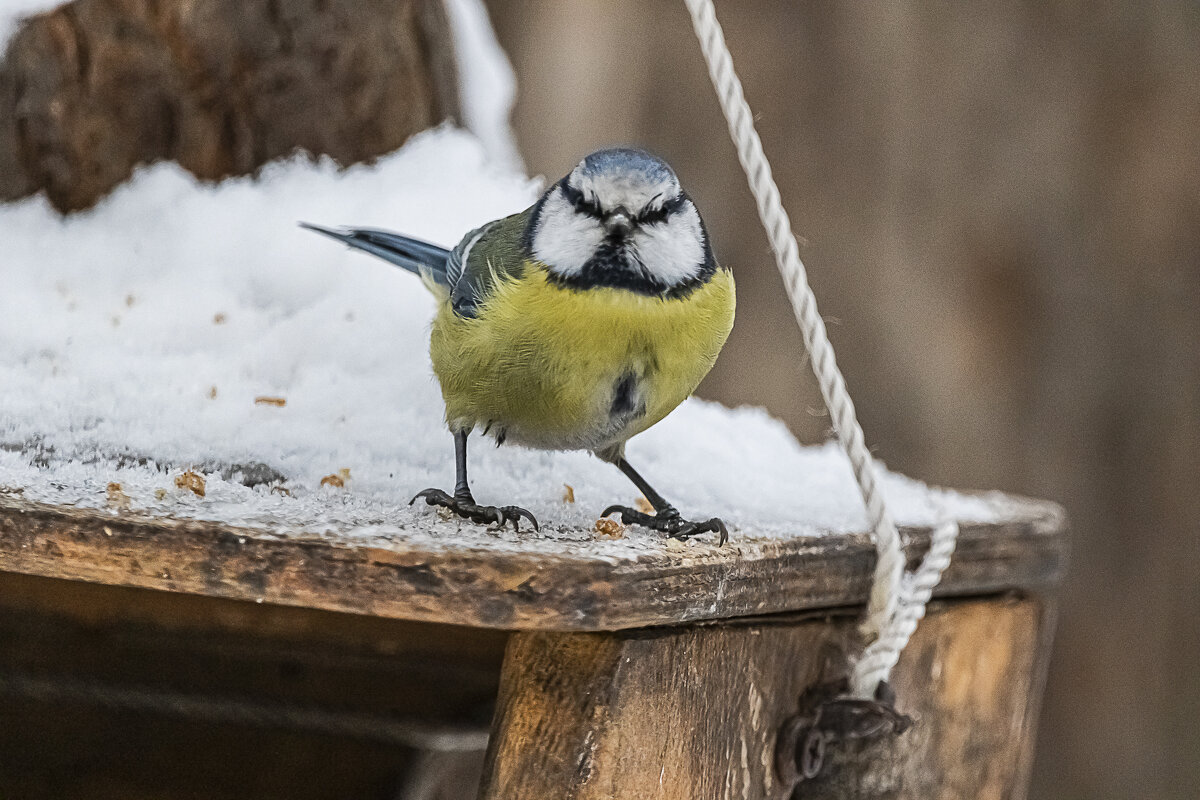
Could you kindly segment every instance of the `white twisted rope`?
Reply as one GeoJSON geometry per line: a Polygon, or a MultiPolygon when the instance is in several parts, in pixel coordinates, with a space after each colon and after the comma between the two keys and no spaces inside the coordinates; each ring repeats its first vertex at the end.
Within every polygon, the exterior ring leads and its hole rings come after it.
{"type": "Polygon", "coordinates": [[[926,605],[945,568],[949,565],[956,543],[958,532],[957,522],[947,522],[937,526],[932,533],[930,548],[916,571],[904,576],[896,610],[893,616],[883,627],[878,637],[866,647],[857,662],[851,680],[851,693],[858,697],[870,698],[881,681],[887,680],[901,653],[924,616],[926,605]]]}
{"type": "Polygon", "coordinates": [[[847,455],[867,509],[878,555],[863,633],[874,638],[855,667],[851,689],[856,697],[871,698],[881,680],[885,681],[921,617],[932,590],[949,560],[957,535],[957,525],[951,523],[938,527],[930,551],[911,580],[904,576],[905,562],[899,535],[886,506],[874,466],[830,342],[798,252],[797,242],[759,138],[711,0],[685,0],[739,157],[755,199],[825,401],[839,439],[847,455]]]}

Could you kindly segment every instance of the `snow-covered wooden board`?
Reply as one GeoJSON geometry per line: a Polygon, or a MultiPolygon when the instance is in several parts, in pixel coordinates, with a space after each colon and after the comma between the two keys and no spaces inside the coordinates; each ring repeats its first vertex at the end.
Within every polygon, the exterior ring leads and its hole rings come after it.
{"type": "MultiPolygon", "coordinates": [[[[742,530],[729,544],[589,541],[579,533],[528,537],[527,546],[497,537],[492,547],[486,530],[426,516],[386,533],[355,529],[300,534],[283,526],[246,527],[125,512],[54,507],[11,496],[0,497],[0,570],[52,577],[415,620],[511,629],[580,630],[619,629],[858,604],[866,599],[875,555],[866,534],[757,536],[742,530]]],[[[1054,504],[992,495],[1000,518],[988,523],[964,523],[954,561],[938,590],[939,596],[972,595],[1012,589],[1045,587],[1059,577],[1064,561],[1063,516],[1054,504]]],[[[928,529],[904,529],[910,556],[920,556],[928,542],[928,529]]]]}
{"type": "MultiPolygon", "coordinates": [[[[344,170],[300,160],[268,166],[260,176],[204,186],[169,163],[147,168],[90,212],[62,219],[37,198],[0,207],[5,243],[0,300],[0,570],[434,621],[517,628],[619,628],[854,603],[863,600],[873,558],[865,515],[846,459],[834,444],[804,448],[766,411],[690,400],[628,446],[631,462],[688,517],[721,516],[732,530],[729,546],[716,548],[711,537],[681,545],[634,526],[612,540],[595,532],[596,515],[610,503],[634,504],[637,492],[617,470],[583,453],[534,452],[471,439],[471,478],[479,502],[524,505],[542,521],[541,532],[493,532],[406,504],[417,490],[454,485],[453,449],[426,351],[432,300],[414,277],[300,230],[296,220],[389,227],[449,245],[479,223],[526,207],[537,195],[537,182],[497,167],[469,134],[447,128],[426,132],[377,164],[344,170]],[[186,472],[204,477],[203,496],[189,487],[186,472]]],[[[943,592],[982,592],[1052,579],[1061,565],[1060,513],[1055,506],[993,495],[956,494],[888,472],[880,477],[893,515],[920,551],[927,526],[951,517],[965,524],[963,537],[943,592]]]]}

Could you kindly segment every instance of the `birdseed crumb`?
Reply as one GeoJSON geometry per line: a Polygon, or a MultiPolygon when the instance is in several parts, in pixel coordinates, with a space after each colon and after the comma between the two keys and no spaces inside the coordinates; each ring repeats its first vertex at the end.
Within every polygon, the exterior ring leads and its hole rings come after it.
{"type": "Polygon", "coordinates": [[[612,539],[620,539],[624,538],[625,532],[625,526],[620,522],[614,519],[604,517],[596,520],[594,526],[595,531],[602,537],[612,539]]]}
{"type": "Polygon", "coordinates": [[[341,468],[336,473],[324,476],[320,482],[320,486],[327,486],[337,488],[344,488],[346,483],[351,477],[351,472],[349,468],[341,468]]]}
{"type": "Polygon", "coordinates": [[[121,484],[117,482],[109,482],[106,488],[106,495],[108,506],[123,509],[130,507],[131,498],[124,492],[121,484]]]}
{"type": "Polygon", "coordinates": [[[200,497],[204,497],[206,492],[206,485],[205,478],[201,475],[191,470],[188,470],[176,477],[174,482],[177,488],[189,490],[200,497]]]}

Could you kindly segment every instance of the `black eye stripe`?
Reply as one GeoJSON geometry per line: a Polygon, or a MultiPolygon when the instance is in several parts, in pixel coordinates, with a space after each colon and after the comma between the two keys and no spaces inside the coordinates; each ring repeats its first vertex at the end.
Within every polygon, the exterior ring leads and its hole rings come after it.
{"type": "MultiPolygon", "coordinates": [[[[640,224],[653,224],[664,222],[668,217],[682,209],[688,200],[687,195],[682,192],[656,208],[647,208],[635,217],[635,221],[640,224]]],[[[594,201],[587,198],[582,191],[571,185],[564,179],[559,184],[563,196],[573,207],[575,211],[600,220],[605,218],[604,212],[594,201]]]]}
{"type": "Polygon", "coordinates": [[[663,222],[671,215],[682,209],[687,199],[683,194],[679,194],[656,209],[647,209],[637,216],[637,221],[642,224],[651,224],[663,222]]]}
{"type": "Polygon", "coordinates": [[[561,184],[561,190],[564,196],[572,205],[576,211],[598,219],[603,219],[603,214],[599,207],[592,202],[586,199],[582,192],[569,184],[565,180],[561,184]]]}

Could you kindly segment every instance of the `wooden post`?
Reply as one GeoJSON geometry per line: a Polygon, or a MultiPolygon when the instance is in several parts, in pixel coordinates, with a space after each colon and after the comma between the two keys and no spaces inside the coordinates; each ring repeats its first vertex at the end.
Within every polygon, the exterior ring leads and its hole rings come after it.
{"type": "MultiPolygon", "coordinates": [[[[484,776],[483,800],[536,798],[693,800],[697,798],[777,799],[790,796],[773,769],[775,737],[804,689],[825,679],[855,640],[855,615],[845,614],[758,619],[695,627],[593,634],[520,632],[511,639],[505,659],[500,695],[484,776]]],[[[934,605],[892,676],[902,710],[916,718],[914,729],[886,740],[831,748],[822,774],[798,788],[797,798],[1011,798],[1021,796],[1025,763],[1037,711],[1032,698],[1045,668],[1045,651],[1039,649],[1047,618],[1045,601],[1031,598],[1001,597],[934,605]]]]}
{"type": "Polygon", "coordinates": [[[208,0],[145,2],[126,0],[76,0],[30,20],[14,38],[0,64],[0,202],[43,190],[58,210],[85,209],[129,176],[137,164],[172,159],[204,180],[249,173],[266,162],[299,151],[329,155],[347,166],[397,149],[409,136],[458,115],[457,77],[451,33],[441,0],[208,0]]]}

